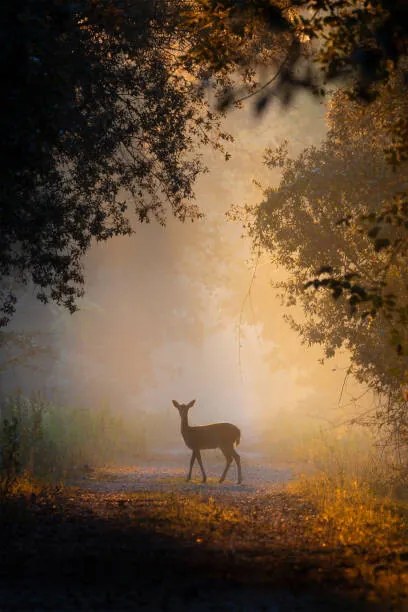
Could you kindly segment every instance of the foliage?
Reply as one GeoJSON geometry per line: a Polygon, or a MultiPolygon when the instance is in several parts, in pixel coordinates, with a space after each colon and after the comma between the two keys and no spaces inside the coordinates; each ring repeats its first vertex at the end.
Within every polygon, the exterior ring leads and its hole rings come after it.
{"type": "Polygon", "coordinates": [[[180,34],[178,9],[168,1],[128,3],[86,0],[71,2],[32,0],[17,3],[8,0],[2,9],[1,34],[4,54],[1,74],[4,91],[0,116],[3,156],[0,204],[1,241],[0,245],[1,303],[1,325],[5,325],[14,311],[18,286],[33,281],[41,301],[55,300],[74,312],[77,297],[83,294],[82,257],[94,239],[105,240],[114,235],[130,234],[132,214],[127,207],[132,202],[138,220],[147,221],[153,217],[164,223],[167,207],[178,219],[197,218],[201,214],[192,202],[194,180],[203,167],[194,147],[202,141],[219,148],[228,136],[220,132],[216,115],[210,111],[204,90],[196,85],[202,75],[200,68],[183,59],[182,47],[190,42],[180,34]]]}
{"type": "Polygon", "coordinates": [[[407,516],[403,508],[389,500],[380,500],[374,496],[363,482],[355,480],[344,482],[340,485],[323,475],[312,478],[302,479],[288,486],[291,492],[312,503],[317,512],[309,517],[308,529],[326,550],[334,556],[335,551],[342,550],[344,556],[343,565],[348,568],[347,575],[350,580],[358,578],[365,583],[366,589],[375,597],[392,602],[399,609],[405,600],[407,587],[407,576],[405,562],[405,548],[407,529],[407,516]]]}
{"type": "Polygon", "coordinates": [[[407,54],[407,8],[404,2],[343,0],[297,0],[288,4],[277,0],[220,0],[198,0],[191,5],[188,23],[192,29],[203,33],[193,51],[200,62],[204,62],[212,68],[248,65],[254,59],[250,56],[243,57],[239,50],[239,39],[248,34],[257,33],[260,44],[266,46],[266,52],[271,50],[270,41],[265,42],[265,30],[270,33],[274,44],[280,39],[280,52],[272,54],[273,64],[279,66],[274,75],[261,87],[258,110],[263,110],[268,102],[276,96],[287,103],[296,89],[302,87],[318,95],[324,93],[323,85],[335,79],[349,79],[354,96],[369,101],[375,98],[378,83],[386,81],[399,62],[407,54]]]}
{"type": "Polygon", "coordinates": [[[343,346],[351,352],[353,374],[361,381],[390,399],[373,409],[373,420],[403,441],[407,440],[405,400],[401,392],[408,368],[407,357],[404,353],[407,342],[405,319],[407,300],[406,232],[402,204],[387,216],[386,209],[404,190],[406,165],[403,161],[393,168],[383,153],[392,140],[393,117],[402,111],[406,104],[405,88],[401,88],[402,74],[397,74],[372,104],[363,108],[358,102],[350,101],[344,92],[338,91],[331,100],[329,114],[329,133],[321,146],[308,148],[296,159],[290,159],[285,144],[276,151],[267,151],[265,161],[269,166],[283,169],[279,187],[267,191],[263,202],[252,209],[246,208],[248,229],[256,247],[264,249],[272,256],[272,261],[288,270],[289,278],[278,285],[287,308],[301,306],[304,317],[287,317],[306,343],[323,345],[327,357],[331,357],[343,346]],[[327,291],[315,291],[321,287],[327,291]]]}
{"type": "Polygon", "coordinates": [[[398,608],[407,593],[406,550],[408,522],[406,503],[406,482],[395,468],[395,454],[392,448],[383,448],[367,430],[349,426],[329,430],[307,441],[305,448],[312,462],[312,470],[289,483],[288,489],[290,493],[311,504],[315,511],[308,516],[308,531],[333,558],[342,551],[344,565],[347,569],[348,580],[358,579],[365,583],[367,590],[377,597],[393,601],[398,608]]]}
{"type": "MultiPolygon", "coordinates": [[[[398,353],[402,354],[406,349],[405,330],[408,312],[404,287],[398,287],[395,283],[395,271],[404,266],[407,255],[408,205],[404,174],[406,166],[406,152],[404,148],[406,127],[403,119],[408,111],[404,71],[398,71],[390,80],[387,86],[381,89],[379,98],[368,110],[346,103],[347,113],[343,112],[339,104],[335,105],[331,112],[332,134],[335,129],[341,142],[355,142],[361,140],[362,134],[370,152],[382,150],[388,163],[394,171],[392,175],[394,182],[387,181],[386,189],[381,191],[381,200],[373,206],[351,210],[339,221],[346,226],[354,226],[357,230],[366,234],[378,256],[377,273],[369,276],[354,269],[341,271],[330,266],[324,266],[319,271],[319,276],[306,284],[317,288],[324,287],[331,290],[333,297],[346,296],[352,313],[359,313],[363,319],[376,317],[379,311],[387,321],[391,332],[392,341],[398,353]]],[[[371,161],[371,155],[367,161],[371,161]]]]}
{"type": "Polygon", "coordinates": [[[384,446],[379,435],[363,426],[346,424],[341,426],[322,429],[305,439],[298,451],[299,459],[303,459],[312,474],[324,475],[334,486],[342,488],[355,481],[368,488],[373,495],[379,497],[389,497],[395,499],[406,499],[406,474],[401,469],[399,458],[393,447],[384,446]]]}
{"type": "Polygon", "coordinates": [[[261,448],[264,453],[266,448],[268,460],[278,464],[292,465],[294,470],[314,474],[322,474],[340,487],[353,480],[365,483],[375,495],[406,499],[407,472],[406,455],[404,451],[404,439],[399,444],[390,444],[389,434],[384,423],[380,429],[366,427],[367,422],[378,426],[381,401],[377,400],[372,408],[371,403],[375,400],[371,397],[364,407],[358,402],[351,402],[346,411],[340,408],[321,414],[319,408],[315,406],[313,414],[305,413],[298,407],[295,413],[282,410],[270,421],[261,434],[261,448]]]}
{"type": "MultiPolygon", "coordinates": [[[[193,0],[128,3],[121,0],[82,0],[75,2],[28,0],[17,3],[7,0],[0,25],[4,51],[1,77],[4,90],[0,118],[4,159],[0,205],[1,326],[6,324],[15,311],[18,285],[34,282],[40,301],[54,300],[74,312],[84,281],[81,260],[92,241],[132,232],[130,202],[141,222],[154,217],[164,223],[167,203],[172,213],[181,220],[201,216],[192,201],[194,179],[203,169],[196,146],[210,143],[218,149],[228,136],[219,131],[219,117],[209,107],[209,91],[214,93],[222,110],[235,101],[234,86],[240,82],[245,97],[258,93],[256,108],[260,113],[275,96],[287,105],[296,89],[303,86],[317,95],[322,94],[322,80],[352,74],[360,97],[372,99],[372,86],[387,79],[406,52],[406,8],[403,2],[342,0],[298,0],[290,5],[270,0],[193,0]],[[259,87],[257,69],[273,67],[273,75],[259,87]]],[[[396,140],[392,155],[406,157],[406,116],[400,115],[396,123],[396,140]]]]}
{"type": "Polygon", "coordinates": [[[197,0],[187,5],[182,15],[182,27],[193,40],[188,56],[194,64],[205,68],[211,80],[217,73],[234,75],[233,79],[223,84],[218,96],[219,107],[223,109],[240,102],[252,95],[259,93],[257,73],[261,67],[265,70],[275,67],[278,71],[267,84],[263,83],[261,89],[265,94],[258,97],[255,108],[259,113],[264,109],[271,95],[279,94],[285,103],[289,102],[293,88],[302,84],[295,76],[294,69],[300,54],[299,42],[294,33],[293,25],[277,3],[263,0],[251,0],[244,2],[229,0],[218,2],[211,0],[197,0]],[[276,87],[273,93],[269,87],[275,82],[276,87]]]}
{"type": "Polygon", "coordinates": [[[364,546],[367,539],[376,547],[380,547],[386,543],[392,547],[392,540],[398,541],[399,531],[401,525],[397,515],[390,509],[391,502],[381,502],[371,493],[368,487],[364,482],[356,480],[342,480],[341,485],[325,475],[321,475],[314,478],[300,480],[289,487],[291,490],[311,499],[319,509],[318,519],[320,523],[320,528],[324,533],[324,537],[328,538],[326,546],[332,546],[337,544],[360,547],[364,546]]]}
{"type": "Polygon", "coordinates": [[[11,398],[3,404],[0,411],[1,423],[0,436],[1,448],[0,481],[2,490],[9,490],[25,474],[35,478],[58,480],[77,470],[81,470],[88,465],[100,465],[107,461],[113,461],[125,455],[133,455],[143,451],[143,442],[139,431],[126,427],[122,419],[105,407],[94,411],[84,408],[55,406],[38,396],[31,399],[20,397],[11,398]]]}

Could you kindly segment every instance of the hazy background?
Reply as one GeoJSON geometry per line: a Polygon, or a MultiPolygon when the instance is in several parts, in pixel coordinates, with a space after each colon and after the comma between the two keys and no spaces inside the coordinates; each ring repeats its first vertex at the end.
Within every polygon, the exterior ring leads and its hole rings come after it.
{"type": "Polygon", "coordinates": [[[147,445],[159,448],[180,444],[178,415],[171,404],[172,398],[184,403],[194,398],[198,401],[191,413],[191,423],[198,424],[219,420],[233,421],[243,429],[242,445],[253,446],[258,442],[267,443],[277,423],[288,422],[288,435],[297,422],[323,423],[341,417],[357,391],[355,383],[349,380],[338,403],[348,363],[347,353],[321,366],[318,349],[301,345],[297,336],[282,319],[284,311],[270,282],[284,275],[264,258],[260,259],[252,282],[255,260],[240,224],[227,220],[225,214],[233,204],[254,203],[263,196],[256,182],[267,188],[277,183],[278,173],[267,169],[262,163],[264,148],[278,146],[284,138],[289,140],[291,152],[295,154],[307,146],[319,143],[326,131],[324,107],[306,96],[299,96],[290,110],[273,107],[261,118],[254,116],[251,106],[228,114],[226,126],[236,140],[228,148],[233,157],[225,163],[221,155],[208,150],[202,153],[210,171],[199,179],[196,189],[197,201],[207,216],[203,221],[183,224],[170,218],[165,229],[154,223],[136,226],[136,234],[130,238],[116,238],[104,244],[95,244],[86,258],[86,297],[80,302],[80,311],[73,316],[53,305],[45,307],[35,301],[33,291],[27,292],[9,329],[38,331],[53,350],[53,356],[39,360],[28,368],[12,367],[0,375],[3,393],[40,391],[62,405],[74,403],[93,407],[107,405],[129,418],[130,427],[145,429],[147,445]]]}

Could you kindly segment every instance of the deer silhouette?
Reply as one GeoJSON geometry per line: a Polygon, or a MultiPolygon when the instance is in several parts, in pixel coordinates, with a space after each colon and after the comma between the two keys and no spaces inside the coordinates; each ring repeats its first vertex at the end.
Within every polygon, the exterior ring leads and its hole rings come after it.
{"type": "Polygon", "coordinates": [[[189,470],[186,481],[191,480],[192,469],[196,458],[202,473],[202,483],[206,482],[206,474],[203,465],[200,451],[204,449],[211,449],[220,448],[226,459],[226,466],[222,474],[219,483],[223,482],[233,459],[235,460],[238,472],[238,484],[242,483],[242,477],[240,457],[234,448],[234,442],[237,446],[240,441],[240,429],[231,423],[217,423],[200,426],[190,426],[188,422],[188,411],[195,403],[195,399],[187,404],[181,404],[172,399],[173,404],[179,412],[181,420],[181,433],[187,447],[191,449],[192,453],[189,470]]]}

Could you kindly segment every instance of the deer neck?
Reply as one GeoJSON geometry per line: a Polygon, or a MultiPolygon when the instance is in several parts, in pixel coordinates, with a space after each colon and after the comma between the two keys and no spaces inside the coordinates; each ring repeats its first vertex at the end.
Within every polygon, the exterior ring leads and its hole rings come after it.
{"type": "Polygon", "coordinates": [[[184,439],[186,440],[189,436],[190,429],[191,429],[188,422],[188,415],[186,415],[181,417],[181,433],[184,439]]]}

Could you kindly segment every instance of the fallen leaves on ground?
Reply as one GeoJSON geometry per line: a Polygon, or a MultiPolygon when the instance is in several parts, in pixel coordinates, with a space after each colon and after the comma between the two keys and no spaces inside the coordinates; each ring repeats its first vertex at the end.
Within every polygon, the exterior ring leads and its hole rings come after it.
{"type": "MultiPolygon", "coordinates": [[[[335,491],[329,504],[327,490],[317,498],[310,487],[277,484],[264,488],[185,485],[172,474],[169,486],[150,491],[151,473],[144,490],[122,491],[119,474],[112,470],[113,490],[105,480],[98,481],[98,489],[82,487],[20,495],[11,500],[8,512],[5,504],[1,517],[2,530],[6,535],[7,561],[1,565],[2,576],[11,571],[17,579],[29,575],[35,580],[47,573],[52,578],[58,566],[61,574],[75,577],[79,566],[83,575],[92,583],[108,566],[114,582],[133,583],[133,589],[144,591],[149,606],[156,595],[156,589],[175,592],[180,598],[180,588],[195,589],[200,576],[200,594],[216,581],[235,589],[269,588],[277,593],[320,592],[326,597],[346,597],[346,605],[360,609],[372,605],[374,609],[406,609],[408,588],[408,549],[405,517],[382,506],[380,512],[356,489],[356,499],[335,491]],[[161,575],[161,587],[145,586],[161,575]]],[[[116,609],[119,591],[117,585],[112,604],[106,603],[106,609],[116,609]]],[[[305,605],[302,609],[314,610],[313,604],[305,605]]],[[[251,609],[242,604],[237,610],[251,609]]],[[[172,605],[177,609],[178,598],[172,605]]],[[[129,604],[121,602],[124,610],[129,604]]]]}

